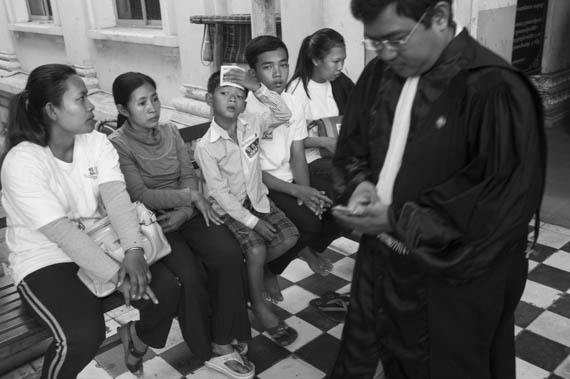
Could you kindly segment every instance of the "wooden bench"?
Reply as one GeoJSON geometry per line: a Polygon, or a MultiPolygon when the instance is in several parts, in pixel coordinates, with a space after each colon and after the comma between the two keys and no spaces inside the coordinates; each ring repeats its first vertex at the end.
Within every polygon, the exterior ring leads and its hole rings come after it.
{"type": "MultiPolygon", "coordinates": [[[[10,276],[6,274],[0,278],[0,375],[16,368],[43,355],[51,342],[50,332],[30,314],[23,303],[10,276]]],[[[193,141],[203,136],[209,126],[209,122],[181,129],[180,132],[184,140],[188,144],[190,149],[193,141]]],[[[124,304],[122,297],[118,293],[103,299],[103,311],[107,312],[124,304]]],[[[119,344],[121,339],[115,334],[105,340],[99,350],[99,354],[119,344]]],[[[1,225],[5,227],[5,220],[0,220],[1,225]]],[[[109,130],[103,131],[108,135],[109,130]]]]}

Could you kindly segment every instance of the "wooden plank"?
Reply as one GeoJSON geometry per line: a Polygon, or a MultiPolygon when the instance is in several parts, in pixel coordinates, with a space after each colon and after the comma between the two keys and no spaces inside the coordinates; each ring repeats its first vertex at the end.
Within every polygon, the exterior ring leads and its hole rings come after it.
{"type": "Polygon", "coordinates": [[[214,39],[215,40],[211,41],[213,48],[213,58],[211,70],[211,74],[219,70],[223,62],[223,24],[217,23],[213,26],[214,30],[214,39]]]}

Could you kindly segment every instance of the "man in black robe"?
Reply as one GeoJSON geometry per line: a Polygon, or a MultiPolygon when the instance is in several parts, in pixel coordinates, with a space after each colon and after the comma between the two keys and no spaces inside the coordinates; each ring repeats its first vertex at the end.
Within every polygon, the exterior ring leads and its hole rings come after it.
{"type": "Polygon", "coordinates": [[[334,159],[337,199],[347,207],[337,207],[335,215],[342,222],[363,234],[355,266],[350,305],[338,356],[329,378],[348,379],[371,378],[380,359],[387,379],[515,379],[514,340],[514,311],[524,289],[528,266],[525,254],[530,219],[539,211],[545,179],[545,142],[540,99],[526,78],[498,56],[483,47],[452,21],[451,0],[352,0],[352,14],[364,23],[365,47],[376,51],[377,57],[364,70],[349,99],[334,159]],[[387,158],[388,149],[399,138],[403,148],[387,198],[381,199],[379,176],[394,167],[394,160],[387,158]],[[394,123],[397,106],[405,108],[406,101],[411,108],[408,134],[402,138],[391,135],[403,118],[394,123]],[[414,78],[419,81],[411,99],[400,100],[401,89],[414,78]]]}

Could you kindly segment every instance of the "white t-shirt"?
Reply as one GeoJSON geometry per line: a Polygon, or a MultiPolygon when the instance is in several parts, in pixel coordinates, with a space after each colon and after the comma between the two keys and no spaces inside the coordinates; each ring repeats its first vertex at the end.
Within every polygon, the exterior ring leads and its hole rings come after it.
{"type": "MultiPolygon", "coordinates": [[[[304,140],[307,136],[306,119],[305,117],[306,111],[300,103],[293,98],[290,94],[283,92],[281,96],[291,111],[292,115],[288,127],[283,125],[273,129],[271,133],[265,133],[262,138],[261,143],[261,168],[277,178],[287,182],[293,182],[293,174],[290,167],[291,145],[294,141],[304,140]]],[[[250,93],[247,99],[247,105],[245,113],[262,113],[267,111],[267,107],[260,102],[250,93]]]]}
{"type": "Polygon", "coordinates": [[[99,185],[111,181],[124,181],[119,164],[117,152],[104,134],[95,131],[90,133],[75,136],[73,163],[67,163],[56,159],[49,148],[28,142],[22,142],[10,150],[5,159],[1,170],[2,192],[2,203],[7,215],[7,224],[6,241],[10,251],[9,260],[13,278],[17,284],[27,275],[37,270],[55,264],[73,261],[59,247],[39,231],[40,228],[63,217],[101,218],[104,214],[100,207],[99,185]],[[72,193],[66,195],[61,184],[63,178],[72,193]],[[75,202],[77,215],[72,213],[68,198],[75,202]],[[60,169],[60,174],[54,173],[54,162],[60,169]]]}
{"type": "MultiPolygon", "coordinates": [[[[310,80],[307,85],[310,96],[309,98],[303,87],[302,81],[298,78],[291,83],[288,90],[300,103],[305,105],[305,109],[307,110],[306,119],[310,121],[320,119],[326,117],[339,116],[339,110],[333,95],[331,82],[327,81],[320,83],[310,80]]],[[[309,148],[305,150],[307,161],[309,163],[322,157],[318,148],[309,148]]],[[[317,128],[311,128],[308,132],[308,136],[317,138],[318,134],[317,128]]]]}

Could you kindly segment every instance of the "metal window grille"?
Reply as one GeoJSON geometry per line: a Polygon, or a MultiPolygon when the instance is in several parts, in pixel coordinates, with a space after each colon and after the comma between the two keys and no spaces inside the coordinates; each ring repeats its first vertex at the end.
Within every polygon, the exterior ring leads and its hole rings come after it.
{"type": "Polygon", "coordinates": [[[116,7],[119,25],[134,27],[160,27],[162,24],[160,6],[160,0],[115,0],[116,7]]]}
{"type": "Polygon", "coordinates": [[[53,16],[50,1],[48,0],[27,0],[26,2],[31,20],[52,20],[53,16]]]}
{"type": "MultiPolygon", "coordinates": [[[[222,36],[221,40],[222,44],[220,51],[221,51],[220,63],[247,63],[245,56],[245,48],[248,42],[252,40],[251,25],[251,14],[236,14],[228,16],[192,16],[189,21],[196,24],[204,24],[206,29],[203,44],[202,61],[214,61],[214,44],[216,40],[216,33],[221,32],[222,36]]],[[[277,36],[281,39],[281,19],[279,14],[276,14],[276,28],[277,36]]]]}

